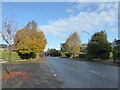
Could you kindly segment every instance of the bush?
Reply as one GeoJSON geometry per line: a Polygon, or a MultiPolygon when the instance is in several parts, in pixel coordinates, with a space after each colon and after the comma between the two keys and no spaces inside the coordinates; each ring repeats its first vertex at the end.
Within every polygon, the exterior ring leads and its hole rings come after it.
{"type": "Polygon", "coordinates": [[[99,57],[104,60],[105,59],[109,59],[110,57],[110,53],[108,52],[103,54],[99,57]]]}
{"type": "Polygon", "coordinates": [[[118,59],[120,59],[120,52],[117,53],[118,59]]]}
{"type": "Polygon", "coordinates": [[[114,48],[113,51],[113,58],[117,58],[120,59],[120,53],[118,49],[114,48]]]}
{"type": "Polygon", "coordinates": [[[79,56],[81,58],[86,58],[86,54],[84,53],[80,53],[79,56]]]}
{"type": "Polygon", "coordinates": [[[23,54],[19,53],[17,54],[21,57],[19,58],[26,59],[33,58],[31,59],[36,58],[36,54],[32,52],[33,53],[27,54],[23,54]]]}
{"type": "Polygon", "coordinates": [[[79,53],[65,53],[66,57],[74,58],[79,57],[79,53]]]}
{"type": "Polygon", "coordinates": [[[67,56],[64,54],[66,53],[61,51],[60,53],[62,57],[63,57],[67,56]]]}
{"type": "Polygon", "coordinates": [[[47,55],[53,56],[58,57],[56,56],[61,56],[60,52],[58,50],[54,49],[50,49],[47,53],[47,55]]]}
{"type": "Polygon", "coordinates": [[[66,57],[70,57],[72,55],[69,53],[65,53],[66,57]]]}
{"type": "Polygon", "coordinates": [[[116,53],[115,57],[118,59],[120,59],[120,52],[116,53]]]}

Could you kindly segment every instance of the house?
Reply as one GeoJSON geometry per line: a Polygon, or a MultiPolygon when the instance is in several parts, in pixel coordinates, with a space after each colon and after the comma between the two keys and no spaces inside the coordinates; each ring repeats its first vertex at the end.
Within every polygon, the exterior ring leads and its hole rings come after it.
{"type": "Polygon", "coordinates": [[[114,47],[119,53],[120,49],[120,40],[116,40],[116,38],[112,44],[113,49],[114,47]]]}
{"type": "Polygon", "coordinates": [[[8,46],[5,44],[0,44],[0,51],[7,51],[8,50],[8,46]]]}
{"type": "Polygon", "coordinates": [[[87,53],[87,44],[85,43],[83,44],[81,44],[80,47],[80,52],[87,53]]]}

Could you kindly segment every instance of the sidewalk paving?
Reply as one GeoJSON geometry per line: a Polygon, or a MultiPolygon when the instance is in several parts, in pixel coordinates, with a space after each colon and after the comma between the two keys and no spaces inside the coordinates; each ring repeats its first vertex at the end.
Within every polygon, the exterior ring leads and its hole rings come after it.
{"type": "MultiPolygon", "coordinates": [[[[26,79],[22,79],[22,77],[21,76],[17,76],[17,77],[6,80],[2,79],[2,88],[62,88],[63,86],[63,82],[58,78],[60,77],[54,77],[54,75],[50,70],[46,63],[44,62],[40,63],[42,62],[38,62],[36,63],[32,63],[18,64],[14,64],[12,67],[12,71],[28,73],[28,78],[26,79]]],[[[9,65],[7,64],[3,64],[3,65],[2,69],[4,70],[5,65],[8,69],[10,67],[8,67],[9,65]]]]}

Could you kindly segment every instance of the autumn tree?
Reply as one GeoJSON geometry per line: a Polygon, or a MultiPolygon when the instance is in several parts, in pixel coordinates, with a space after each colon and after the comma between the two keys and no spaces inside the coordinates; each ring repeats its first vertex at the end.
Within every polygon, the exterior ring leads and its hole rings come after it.
{"type": "Polygon", "coordinates": [[[44,50],[47,43],[44,33],[42,31],[38,31],[37,24],[33,21],[31,22],[29,22],[26,27],[18,31],[16,35],[14,40],[14,44],[16,48],[18,53],[21,57],[22,58],[28,58],[26,59],[30,58],[34,58],[36,55],[36,53],[40,53],[44,50]],[[21,37],[25,37],[23,38],[21,40],[21,37]]]}
{"type": "Polygon", "coordinates": [[[77,32],[74,32],[73,34],[68,37],[63,47],[64,47],[64,51],[68,52],[69,53],[74,53],[76,57],[76,53],[80,52],[80,38],[77,32]]]}
{"type": "Polygon", "coordinates": [[[89,42],[87,47],[88,51],[87,55],[88,59],[108,59],[110,57],[110,53],[112,49],[111,45],[107,40],[107,35],[105,31],[100,31],[102,32],[96,32],[91,38],[90,42],[89,42]]]}

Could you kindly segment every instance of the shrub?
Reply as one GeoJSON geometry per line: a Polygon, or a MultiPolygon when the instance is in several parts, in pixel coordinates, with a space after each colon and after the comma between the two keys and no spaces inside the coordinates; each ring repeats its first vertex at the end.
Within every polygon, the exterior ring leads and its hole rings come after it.
{"type": "Polygon", "coordinates": [[[59,51],[55,49],[51,49],[47,51],[47,55],[53,56],[58,57],[56,56],[61,56],[60,51],[59,51]]]}
{"type": "Polygon", "coordinates": [[[65,53],[66,57],[70,57],[72,55],[69,53],[65,53]]]}
{"type": "Polygon", "coordinates": [[[60,53],[62,57],[63,57],[67,56],[64,54],[66,53],[61,51],[60,53]]]}
{"type": "Polygon", "coordinates": [[[25,54],[19,53],[17,54],[21,57],[19,58],[26,59],[33,58],[31,59],[36,58],[36,54],[32,52],[29,54],[25,54]]]}
{"type": "Polygon", "coordinates": [[[86,58],[86,54],[84,53],[80,53],[79,56],[81,58],[86,58]]]}
{"type": "Polygon", "coordinates": [[[117,54],[116,52],[116,56],[119,60],[120,58],[120,52],[118,52],[117,54]]]}

